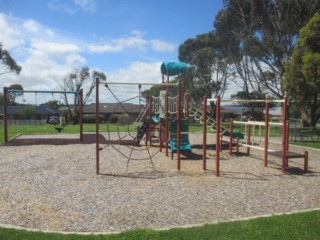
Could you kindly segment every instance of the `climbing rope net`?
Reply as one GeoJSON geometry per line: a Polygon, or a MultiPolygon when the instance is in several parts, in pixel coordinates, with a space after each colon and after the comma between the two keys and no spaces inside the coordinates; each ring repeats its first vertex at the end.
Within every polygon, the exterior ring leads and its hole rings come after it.
{"type": "MultiPolygon", "coordinates": [[[[120,155],[127,160],[126,167],[126,172],[128,172],[129,164],[132,161],[137,161],[148,160],[154,172],[155,170],[153,159],[159,151],[158,148],[155,152],[155,148],[147,145],[148,144],[141,145],[137,144],[138,133],[138,129],[144,124],[146,124],[146,120],[150,106],[141,95],[141,87],[139,84],[139,95],[122,101],[118,98],[109,86],[105,84],[106,87],[116,101],[113,110],[106,123],[107,135],[107,144],[99,149],[103,150],[111,147],[120,155]],[[111,131],[111,121],[117,119],[116,126],[118,127],[115,134],[114,131],[111,131]],[[138,117],[133,121],[132,113],[139,112],[138,117]],[[127,102],[135,101],[137,98],[139,101],[139,105],[135,105],[127,102]],[[124,146],[128,149],[119,148],[119,144],[124,146]],[[126,124],[126,133],[123,129],[126,124]],[[144,102],[144,105],[140,104],[144,102]]],[[[154,98],[152,102],[152,109],[155,109],[156,114],[159,110],[159,99],[154,98]]]]}

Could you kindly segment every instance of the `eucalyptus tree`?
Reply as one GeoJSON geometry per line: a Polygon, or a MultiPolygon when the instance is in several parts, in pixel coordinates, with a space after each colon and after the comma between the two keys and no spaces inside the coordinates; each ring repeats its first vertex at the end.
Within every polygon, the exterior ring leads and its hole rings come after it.
{"type": "Polygon", "coordinates": [[[285,94],[283,84],[283,79],[285,71],[285,65],[289,58],[293,50],[297,37],[299,31],[320,8],[320,1],[315,0],[224,0],[224,7],[217,15],[214,22],[214,26],[216,34],[224,44],[223,44],[225,56],[234,66],[233,71],[235,71],[238,78],[243,81],[244,91],[266,92],[267,91],[277,98],[282,98],[285,94]]]}
{"type": "Polygon", "coordinates": [[[0,75],[1,75],[12,72],[18,74],[21,72],[22,68],[17,63],[7,50],[4,49],[0,41],[0,75]]]}
{"type": "Polygon", "coordinates": [[[306,126],[315,126],[320,117],[320,13],[317,13],[310,21],[307,25],[300,30],[298,39],[291,58],[286,67],[284,83],[285,88],[288,94],[289,101],[300,109],[305,127],[306,126]]]}
{"type": "Polygon", "coordinates": [[[186,81],[185,86],[189,89],[190,95],[193,101],[198,102],[202,100],[204,95],[208,97],[220,95],[223,95],[227,87],[227,79],[233,76],[230,69],[230,65],[226,58],[223,55],[222,48],[222,44],[216,36],[214,32],[208,32],[186,40],[186,41],[179,46],[179,60],[190,64],[193,67],[185,73],[185,77],[186,81]]]}

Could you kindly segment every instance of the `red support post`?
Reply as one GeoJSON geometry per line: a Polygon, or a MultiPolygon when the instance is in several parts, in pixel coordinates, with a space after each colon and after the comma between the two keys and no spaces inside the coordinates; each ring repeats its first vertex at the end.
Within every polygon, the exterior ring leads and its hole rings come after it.
{"type": "Polygon", "coordinates": [[[146,141],[146,147],[148,144],[148,140],[149,142],[149,146],[151,146],[152,131],[152,127],[151,125],[152,121],[151,120],[152,110],[152,106],[153,102],[152,95],[149,95],[149,103],[150,103],[148,108],[147,111],[147,124],[146,141]]]}
{"type": "Polygon", "coordinates": [[[80,140],[82,143],[83,139],[83,89],[81,89],[79,95],[80,98],[79,103],[80,101],[79,105],[80,103],[79,114],[80,116],[79,117],[80,133],[80,140]]]}
{"type": "Polygon", "coordinates": [[[169,121],[168,117],[169,119],[168,112],[168,89],[166,90],[165,103],[165,130],[164,128],[165,134],[165,148],[166,156],[169,156],[168,146],[169,136],[168,127],[169,121]]]}
{"type": "MultiPolygon", "coordinates": [[[[251,127],[249,123],[247,126],[247,145],[251,144],[251,135],[250,137],[251,133],[251,127]]],[[[247,147],[247,155],[251,154],[250,153],[250,147],[247,147]]]]}
{"type": "Polygon", "coordinates": [[[219,171],[220,173],[219,166],[219,161],[220,145],[220,96],[217,96],[216,101],[216,176],[219,176],[219,171]]]}
{"type": "Polygon", "coordinates": [[[230,137],[229,141],[230,139],[229,146],[229,155],[232,155],[232,151],[233,139],[233,118],[230,118],[230,137]]]}
{"type": "Polygon", "coordinates": [[[8,88],[6,87],[4,87],[3,92],[4,93],[3,100],[4,118],[3,116],[4,124],[4,142],[7,143],[8,143],[8,113],[7,109],[8,103],[8,88]]]}
{"type": "Polygon", "coordinates": [[[207,135],[206,131],[207,127],[207,120],[206,122],[207,117],[207,113],[206,109],[207,103],[207,98],[208,97],[204,96],[203,101],[203,147],[202,162],[203,170],[206,170],[206,155],[207,135]]]}
{"type": "Polygon", "coordinates": [[[287,150],[287,140],[286,142],[287,137],[286,130],[287,130],[286,126],[287,120],[287,98],[285,97],[283,104],[283,108],[282,119],[283,123],[282,121],[282,173],[285,173],[286,160],[287,150]]]}
{"type": "Polygon", "coordinates": [[[98,77],[96,77],[96,113],[95,117],[96,127],[96,174],[99,174],[99,150],[100,152],[99,145],[99,126],[99,86],[100,82],[98,77]]]}
{"type": "Polygon", "coordinates": [[[181,80],[179,80],[178,83],[178,88],[177,105],[176,113],[177,117],[177,170],[180,170],[180,163],[181,165],[180,157],[181,151],[180,147],[181,141],[181,80]]]}
{"type": "Polygon", "coordinates": [[[288,153],[289,149],[289,123],[287,120],[286,129],[286,150],[288,153]]]}
{"type": "Polygon", "coordinates": [[[304,172],[307,172],[308,170],[308,151],[305,151],[304,154],[304,172]]]}
{"type": "Polygon", "coordinates": [[[269,123],[269,104],[267,99],[266,98],[265,115],[265,131],[264,136],[265,134],[264,139],[264,167],[267,167],[268,153],[268,144],[269,138],[268,140],[269,123]]]}
{"type": "Polygon", "coordinates": [[[189,94],[188,89],[185,94],[184,102],[185,112],[185,118],[188,119],[189,117],[189,94]]]}

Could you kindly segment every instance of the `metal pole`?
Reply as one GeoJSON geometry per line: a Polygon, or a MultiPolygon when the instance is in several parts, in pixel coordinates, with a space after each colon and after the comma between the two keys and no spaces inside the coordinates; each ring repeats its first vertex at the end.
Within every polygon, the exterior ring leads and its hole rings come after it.
{"type": "Polygon", "coordinates": [[[283,113],[282,115],[283,119],[282,129],[283,127],[282,136],[282,173],[285,173],[286,160],[287,150],[286,135],[286,131],[287,113],[287,98],[285,97],[283,104],[283,113]]]}
{"type": "Polygon", "coordinates": [[[268,135],[269,127],[269,104],[267,99],[266,98],[265,113],[265,131],[264,135],[265,133],[264,140],[264,167],[267,167],[268,155],[268,139],[269,141],[268,137],[269,133],[268,135]]]}
{"type": "Polygon", "coordinates": [[[4,94],[3,104],[4,114],[4,119],[3,117],[4,123],[4,142],[7,143],[8,141],[8,125],[7,121],[8,115],[7,107],[8,103],[8,88],[6,87],[5,86],[3,90],[4,94]]]}
{"type": "Polygon", "coordinates": [[[96,174],[99,174],[99,141],[99,79],[100,78],[96,77],[96,114],[95,118],[96,126],[96,174]]]}
{"type": "Polygon", "coordinates": [[[181,138],[181,114],[181,82],[179,79],[178,84],[178,88],[177,105],[176,113],[177,117],[177,170],[180,170],[180,156],[181,150],[180,152],[181,138]]]}
{"type": "Polygon", "coordinates": [[[229,155],[232,155],[232,151],[233,137],[233,118],[230,118],[230,135],[229,150],[229,155]]]}
{"type": "Polygon", "coordinates": [[[168,89],[166,90],[165,103],[165,130],[164,128],[165,134],[165,148],[166,156],[168,156],[169,155],[168,150],[169,133],[168,130],[169,132],[168,122],[169,124],[168,107],[168,89]]]}
{"type": "Polygon", "coordinates": [[[184,108],[185,106],[185,118],[188,119],[189,117],[189,94],[188,90],[186,90],[185,97],[184,102],[185,100],[184,108]]]}
{"type": "Polygon", "coordinates": [[[80,132],[80,140],[82,143],[83,139],[83,89],[81,89],[80,92],[79,96],[80,98],[80,106],[79,113],[80,117],[79,115],[80,132]]]}
{"type": "MultiPolygon", "coordinates": [[[[251,144],[251,138],[250,140],[251,131],[251,127],[249,123],[247,126],[247,145],[251,144]]],[[[250,153],[250,147],[247,147],[247,155],[251,154],[250,153]]]]}
{"type": "Polygon", "coordinates": [[[217,96],[216,101],[216,176],[219,176],[219,161],[220,147],[220,96],[217,96]]]}
{"type": "Polygon", "coordinates": [[[207,98],[208,97],[204,96],[203,103],[203,155],[202,153],[203,170],[206,170],[206,152],[207,132],[206,134],[207,123],[206,118],[207,120],[207,113],[206,108],[207,102],[207,98]]]}

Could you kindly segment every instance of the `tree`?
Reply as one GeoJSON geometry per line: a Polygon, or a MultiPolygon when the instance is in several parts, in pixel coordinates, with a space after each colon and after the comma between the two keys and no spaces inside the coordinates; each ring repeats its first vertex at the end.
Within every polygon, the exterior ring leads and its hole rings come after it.
{"type": "MultiPolygon", "coordinates": [[[[266,104],[263,102],[264,103],[258,102],[242,102],[244,103],[239,103],[236,105],[241,105],[244,107],[248,108],[250,112],[252,117],[254,120],[258,120],[260,121],[264,119],[263,112],[265,108],[266,104]]],[[[269,96],[266,94],[258,92],[251,92],[247,93],[246,91],[240,91],[235,94],[231,95],[231,99],[238,99],[245,100],[249,99],[256,100],[264,100],[267,98],[270,100],[274,99],[273,97],[269,96]]],[[[275,104],[273,103],[269,103],[270,108],[275,106],[275,104]]]]}
{"type": "Polygon", "coordinates": [[[0,106],[4,105],[3,104],[3,97],[4,97],[2,92],[0,92],[0,106]]]}
{"type": "Polygon", "coordinates": [[[226,89],[227,85],[226,82],[228,78],[232,77],[229,70],[230,66],[222,54],[221,47],[222,44],[213,31],[208,33],[202,34],[193,39],[189,39],[179,46],[179,60],[190,64],[194,67],[185,73],[186,85],[188,87],[192,100],[196,102],[201,102],[205,94],[208,97],[222,95],[226,89]]]}
{"type": "Polygon", "coordinates": [[[30,119],[36,115],[36,107],[31,105],[26,105],[24,106],[20,109],[19,114],[22,120],[26,120],[30,119]]]}
{"type": "Polygon", "coordinates": [[[21,91],[23,91],[23,87],[19,84],[13,84],[8,87],[8,90],[15,90],[18,92],[10,92],[8,95],[8,104],[10,105],[14,105],[16,104],[15,101],[17,97],[22,96],[23,92],[21,91]]]}
{"type": "MultiPolygon", "coordinates": [[[[63,79],[60,85],[62,91],[79,91],[83,88],[86,88],[88,91],[84,92],[83,103],[81,104],[86,104],[90,99],[91,94],[95,88],[95,78],[98,77],[102,80],[106,80],[106,76],[104,73],[95,71],[90,72],[89,67],[83,67],[79,69],[75,69],[63,79]]],[[[72,116],[74,120],[74,123],[76,123],[79,111],[79,96],[70,97],[70,94],[63,94],[63,100],[68,109],[70,116],[72,116]],[[71,110],[73,105],[73,111],[71,110]]]]}
{"type": "Polygon", "coordinates": [[[299,37],[294,49],[292,56],[286,67],[286,71],[284,83],[285,88],[287,91],[289,101],[298,106],[302,115],[304,126],[310,126],[315,127],[316,124],[320,117],[320,13],[317,13],[309,22],[306,26],[301,29],[299,33],[299,37]]]}
{"type": "Polygon", "coordinates": [[[223,44],[225,56],[235,66],[232,70],[237,73],[237,77],[243,81],[243,89],[248,94],[252,91],[263,93],[267,91],[277,98],[283,98],[284,94],[283,82],[283,78],[285,70],[284,67],[292,52],[295,44],[298,32],[320,8],[320,1],[316,0],[255,0],[224,0],[224,9],[220,10],[216,17],[214,24],[216,34],[224,44],[223,44]]]}
{"type": "Polygon", "coordinates": [[[10,55],[8,51],[4,49],[2,49],[2,45],[0,42],[0,75],[6,74],[7,73],[14,72],[17,74],[19,74],[22,69],[10,55]]]}
{"type": "Polygon", "coordinates": [[[45,103],[41,104],[42,105],[51,107],[57,109],[60,107],[60,102],[57,100],[53,100],[49,101],[45,103]]]}

